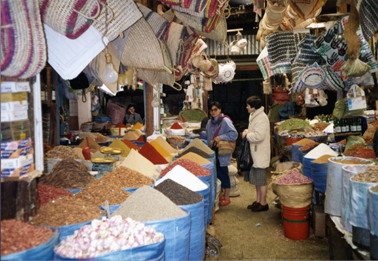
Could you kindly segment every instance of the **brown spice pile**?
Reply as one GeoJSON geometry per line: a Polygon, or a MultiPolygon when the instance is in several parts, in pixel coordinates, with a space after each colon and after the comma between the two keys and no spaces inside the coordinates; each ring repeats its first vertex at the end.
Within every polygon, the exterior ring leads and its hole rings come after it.
{"type": "Polygon", "coordinates": [[[141,187],[145,185],[149,185],[153,184],[153,180],[138,172],[123,166],[120,166],[109,173],[105,175],[100,179],[105,183],[113,184],[121,188],[132,188],[141,187]]]}
{"type": "Polygon", "coordinates": [[[343,153],[346,156],[353,156],[357,154],[358,150],[363,149],[361,148],[365,148],[365,146],[360,144],[356,144],[352,146],[347,150],[343,153]]]}
{"type": "Polygon", "coordinates": [[[365,140],[365,144],[373,144],[373,141],[374,135],[365,135],[367,136],[363,136],[361,137],[365,140]]]}
{"type": "Polygon", "coordinates": [[[328,163],[328,159],[334,157],[334,156],[326,154],[327,155],[324,155],[320,157],[313,161],[311,162],[318,163],[328,163]]]}
{"type": "Polygon", "coordinates": [[[333,161],[338,163],[352,165],[361,164],[371,164],[369,163],[363,162],[355,160],[335,160],[333,161]]]}
{"type": "Polygon", "coordinates": [[[98,206],[104,206],[106,199],[109,203],[109,205],[114,205],[121,204],[132,194],[113,184],[110,184],[102,179],[96,179],[90,183],[82,190],[76,194],[76,198],[81,198],[92,202],[98,206]]]}
{"type": "Polygon", "coordinates": [[[87,146],[90,148],[90,152],[94,153],[98,151],[101,147],[100,145],[91,138],[90,137],[86,137],[78,146],[78,148],[83,148],[87,146]],[[88,138],[88,142],[87,144],[87,140],[88,138]]]}
{"type": "Polygon", "coordinates": [[[366,170],[365,172],[361,172],[351,178],[352,180],[360,182],[371,183],[378,183],[378,166],[369,166],[366,170]]]}
{"type": "Polygon", "coordinates": [[[314,141],[310,139],[305,138],[303,139],[302,139],[294,143],[294,145],[306,145],[314,142],[314,141]]]}
{"type": "Polygon", "coordinates": [[[327,127],[331,124],[330,123],[326,123],[320,122],[318,123],[316,123],[312,126],[315,130],[322,131],[327,127]]]}
{"type": "Polygon", "coordinates": [[[31,224],[42,225],[56,227],[70,225],[89,221],[93,220],[105,215],[105,211],[101,210],[95,203],[83,199],[77,198],[74,196],[63,196],[54,200],[49,202],[40,208],[31,224]]]}
{"type": "Polygon", "coordinates": [[[199,155],[192,152],[190,152],[178,158],[181,159],[187,159],[200,165],[205,165],[211,163],[210,161],[204,158],[199,155]]]}
{"type": "Polygon", "coordinates": [[[40,184],[49,185],[58,188],[66,189],[70,189],[83,188],[90,182],[96,178],[89,174],[86,167],[81,163],[71,159],[67,159],[59,162],[53,167],[53,172],[44,176],[40,178],[40,184]]]}
{"type": "Polygon", "coordinates": [[[65,146],[56,146],[51,150],[47,152],[46,157],[48,159],[77,159],[79,158],[72,148],[65,146]]]}
{"type": "Polygon", "coordinates": [[[314,148],[318,145],[320,144],[318,142],[314,142],[314,140],[312,143],[308,143],[305,145],[304,145],[300,148],[299,149],[299,150],[304,151],[308,151],[314,148]]]}
{"type": "Polygon", "coordinates": [[[107,142],[108,140],[108,138],[107,138],[100,133],[93,133],[95,136],[95,142],[100,143],[107,142]]]}
{"type": "Polygon", "coordinates": [[[54,234],[54,231],[48,228],[42,227],[37,227],[21,221],[18,221],[14,219],[8,220],[1,220],[1,256],[19,252],[36,247],[46,242],[52,238],[54,234]]]}
{"type": "Polygon", "coordinates": [[[347,141],[348,140],[344,139],[338,142],[337,143],[342,145],[346,145],[347,141]]]}

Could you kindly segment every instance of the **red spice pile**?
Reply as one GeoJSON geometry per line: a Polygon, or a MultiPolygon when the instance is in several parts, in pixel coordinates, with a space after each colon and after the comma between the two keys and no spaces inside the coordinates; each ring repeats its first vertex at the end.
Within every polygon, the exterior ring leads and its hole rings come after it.
{"type": "Polygon", "coordinates": [[[155,165],[157,165],[168,164],[168,163],[165,159],[150,143],[146,142],[139,151],[140,154],[150,161],[155,165]]]}
{"type": "Polygon", "coordinates": [[[143,135],[140,135],[136,141],[137,142],[144,142],[144,140],[143,135]]]}
{"type": "Polygon", "coordinates": [[[360,149],[359,151],[358,149],[357,155],[354,156],[357,157],[367,159],[373,159],[377,158],[377,157],[373,149],[360,149]]]}
{"type": "Polygon", "coordinates": [[[131,149],[133,149],[137,151],[141,150],[140,149],[138,146],[129,140],[128,139],[124,139],[121,141],[127,145],[125,146],[127,146],[131,149]]]}
{"type": "Polygon", "coordinates": [[[126,124],[125,126],[122,122],[120,122],[114,127],[117,128],[126,128],[126,124]]]}
{"type": "Polygon", "coordinates": [[[160,175],[163,176],[164,176],[169,172],[176,166],[178,165],[184,168],[196,176],[206,176],[211,175],[211,171],[190,160],[186,159],[179,159],[175,161],[161,172],[160,175]]]}
{"type": "Polygon", "coordinates": [[[74,194],[73,193],[66,191],[62,189],[56,188],[52,186],[39,184],[37,186],[37,192],[40,206],[42,206],[56,198],[60,197],[61,196],[71,196],[74,194]]]}
{"type": "Polygon", "coordinates": [[[42,227],[37,227],[24,222],[13,219],[9,220],[1,220],[1,256],[19,252],[36,247],[48,241],[54,235],[54,231],[48,228],[42,227]]]}
{"type": "Polygon", "coordinates": [[[183,127],[177,122],[176,122],[169,128],[172,129],[183,129],[183,127]]]}

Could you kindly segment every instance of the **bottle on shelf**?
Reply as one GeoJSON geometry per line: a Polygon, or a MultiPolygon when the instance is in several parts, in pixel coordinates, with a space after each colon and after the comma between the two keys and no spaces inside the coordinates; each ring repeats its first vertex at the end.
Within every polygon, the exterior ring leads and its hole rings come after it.
{"type": "Polygon", "coordinates": [[[345,119],[344,118],[346,131],[347,133],[350,132],[350,128],[349,123],[350,125],[349,120],[350,119],[345,119]]]}
{"type": "Polygon", "coordinates": [[[336,133],[338,134],[342,132],[341,129],[341,121],[339,120],[334,121],[336,122],[336,133]]]}
{"type": "Polygon", "coordinates": [[[356,132],[356,128],[355,119],[351,118],[353,119],[350,119],[350,131],[352,132],[356,132]]]}
{"type": "Polygon", "coordinates": [[[357,120],[356,128],[357,130],[355,131],[360,132],[362,131],[362,122],[360,117],[358,117],[357,120]]]}
{"type": "Polygon", "coordinates": [[[330,119],[329,120],[329,115],[326,115],[326,122],[329,123],[330,119]]]}
{"type": "Polygon", "coordinates": [[[342,133],[346,133],[346,128],[344,119],[339,120],[341,121],[341,131],[342,133]]]}

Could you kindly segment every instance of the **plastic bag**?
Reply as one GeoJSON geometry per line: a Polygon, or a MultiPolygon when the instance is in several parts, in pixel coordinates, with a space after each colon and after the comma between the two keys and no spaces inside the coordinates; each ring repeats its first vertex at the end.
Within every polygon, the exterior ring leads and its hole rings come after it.
{"type": "Polygon", "coordinates": [[[364,116],[364,109],[350,110],[349,111],[348,106],[345,107],[344,116],[342,117],[353,116],[364,116]]]}
{"type": "Polygon", "coordinates": [[[115,103],[108,103],[107,108],[107,113],[106,113],[108,117],[111,117],[111,120],[113,124],[117,124],[120,122],[124,123],[124,118],[126,113],[126,109],[122,106],[115,103]]]}
{"type": "Polygon", "coordinates": [[[346,109],[348,104],[347,103],[347,98],[344,98],[339,100],[335,103],[335,107],[333,111],[333,116],[338,119],[341,119],[344,115],[344,113],[346,109]]]}
{"type": "Polygon", "coordinates": [[[345,151],[349,149],[352,146],[356,144],[366,145],[365,144],[365,140],[362,138],[358,136],[349,136],[347,139],[347,143],[345,149],[345,151]]]}
{"type": "Polygon", "coordinates": [[[246,137],[245,137],[237,148],[236,151],[237,156],[236,157],[238,165],[238,169],[241,171],[249,171],[251,168],[253,164],[253,161],[250,150],[250,144],[246,137]]]}

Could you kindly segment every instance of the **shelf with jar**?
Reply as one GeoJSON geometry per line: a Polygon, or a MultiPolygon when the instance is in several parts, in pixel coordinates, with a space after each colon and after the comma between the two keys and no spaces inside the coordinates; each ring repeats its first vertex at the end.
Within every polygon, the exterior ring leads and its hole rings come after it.
{"type": "Polygon", "coordinates": [[[343,117],[340,119],[335,119],[334,122],[334,136],[339,138],[340,137],[351,136],[349,135],[361,136],[367,128],[367,122],[365,117],[361,116],[349,116],[347,117],[343,117]]]}

